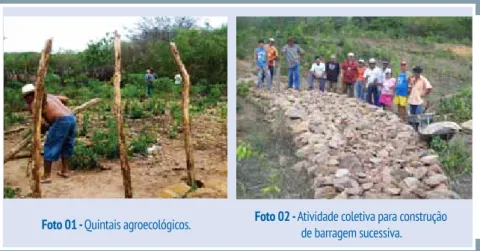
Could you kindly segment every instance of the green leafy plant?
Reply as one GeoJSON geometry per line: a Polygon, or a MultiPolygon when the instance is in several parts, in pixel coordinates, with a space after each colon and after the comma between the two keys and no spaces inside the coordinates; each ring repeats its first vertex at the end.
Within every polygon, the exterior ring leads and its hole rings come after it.
{"type": "Polygon", "coordinates": [[[88,132],[88,129],[90,121],[90,116],[88,112],[85,112],[82,123],[81,129],[79,133],[79,136],[86,136],[88,132]]]}
{"type": "Polygon", "coordinates": [[[92,145],[93,151],[99,156],[104,157],[108,159],[114,159],[119,157],[119,151],[117,133],[116,127],[116,123],[114,119],[110,118],[107,122],[107,130],[103,131],[99,130],[94,132],[92,139],[92,145]]]}
{"type": "Polygon", "coordinates": [[[472,159],[470,150],[467,147],[465,141],[462,137],[455,137],[450,141],[445,141],[439,137],[435,137],[430,144],[431,148],[438,154],[440,163],[442,164],[443,168],[448,175],[453,176],[459,175],[472,172],[472,159]]]}
{"type": "Polygon", "coordinates": [[[145,156],[147,155],[148,146],[154,142],[155,141],[154,137],[144,133],[141,133],[140,135],[132,140],[129,146],[129,155],[138,154],[145,156]]]}
{"type": "Polygon", "coordinates": [[[95,153],[94,148],[89,147],[85,146],[82,142],[78,142],[75,147],[73,155],[70,161],[70,168],[73,170],[92,170],[97,168],[101,166],[100,165],[98,161],[98,156],[96,152],[95,153]]]}

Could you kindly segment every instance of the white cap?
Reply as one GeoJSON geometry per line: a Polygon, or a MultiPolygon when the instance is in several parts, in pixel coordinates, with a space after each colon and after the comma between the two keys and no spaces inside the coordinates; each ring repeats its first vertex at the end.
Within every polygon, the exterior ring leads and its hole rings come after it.
{"type": "Polygon", "coordinates": [[[369,63],[376,63],[375,59],[374,58],[370,58],[369,63]]]}
{"type": "Polygon", "coordinates": [[[388,68],[385,70],[385,74],[391,74],[391,70],[392,69],[388,68]]]}
{"type": "Polygon", "coordinates": [[[274,42],[276,41],[272,38],[270,38],[269,41],[274,42]]]}
{"type": "Polygon", "coordinates": [[[353,52],[349,52],[348,54],[349,58],[350,56],[353,57],[354,55],[354,53],[353,52]]]}
{"type": "Polygon", "coordinates": [[[333,54],[332,53],[331,58],[336,58],[336,56],[337,55],[333,54]]]}
{"type": "Polygon", "coordinates": [[[363,59],[359,59],[358,62],[360,63],[364,63],[364,60],[363,59]]]}
{"type": "Polygon", "coordinates": [[[22,87],[22,93],[24,96],[31,93],[35,91],[35,86],[32,84],[26,84],[26,85],[22,87]]]}

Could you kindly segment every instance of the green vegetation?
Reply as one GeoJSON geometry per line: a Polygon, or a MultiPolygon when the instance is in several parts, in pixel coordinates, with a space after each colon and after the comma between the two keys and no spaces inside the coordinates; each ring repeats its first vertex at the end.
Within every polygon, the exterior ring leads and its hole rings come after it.
{"type": "Polygon", "coordinates": [[[467,121],[472,119],[472,89],[466,90],[461,92],[461,93],[446,97],[442,99],[439,105],[438,110],[438,114],[449,114],[448,119],[459,123],[467,121]]]}
{"type": "Polygon", "coordinates": [[[456,176],[466,174],[471,174],[472,170],[472,155],[466,143],[465,138],[461,137],[454,137],[451,141],[446,141],[439,138],[432,139],[431,146],[433,150],[435,150],[439,157],[439,159],[442,164],[443,168],[449,176],[456,176]]]}
{"type": "Polygon", "coordinates": [[[19,189],[14,189],[10,187],[6,186],[4,188],[4,198],[14,198],[18,196],[16,195],[20,193],[20,189],[18,188],[19,189]]]}
{"type": "Polygon", "coordinates": [[[85,146],[82,142],[77,142],[74,151],[74,153],[70,161],[70,169],[75,170],[92,170],[97,168],[101,166],[100,165],[98,161],[98,156],[94,148],[89,147],[85,146]]]}
{"type": "Polygon", "coordinates": [[[129,151],[130,155],[138,154],[144,156],[148,155],[147,154],[148,146],[153,143],[155,142],[155,138],[150,135],[143,133],[142,133],[137,137],[135,137],[132,141],[129,146],[129,151]]]}

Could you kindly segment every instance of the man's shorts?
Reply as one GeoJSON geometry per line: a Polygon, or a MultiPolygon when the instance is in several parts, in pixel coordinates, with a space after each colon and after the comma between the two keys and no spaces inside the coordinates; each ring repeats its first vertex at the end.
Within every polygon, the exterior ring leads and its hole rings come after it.
{"type": "Polygon", "coordinates": [[[395,104],[402,107],[407,107],[408,103],[408,97],[406,96],[401,96],[395,95],[394,100],[394,104],[395,104]]]}
{"type": "Polygon", "coordinates": [[[59,156],[68,158],[72,156],[74,148],[75,143],[76,131],[76,120],[75,116],[71,115],[57,118],[49,128],[47,136],[44,147],[44,160],[52,162],[56,161],[61,157],[59,156]]]}

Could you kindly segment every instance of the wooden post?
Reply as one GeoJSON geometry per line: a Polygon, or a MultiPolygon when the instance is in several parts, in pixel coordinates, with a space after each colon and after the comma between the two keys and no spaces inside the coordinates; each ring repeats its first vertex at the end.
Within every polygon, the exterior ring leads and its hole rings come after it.
{"type": "Polygon", "coordinates": [[[171,42],[170,45],[170,50],[172,54],[180,72],[182,76],[183,81],[182,86],[182,115],[184,138],[184,142],[186,155],[187,169],[188,181],[187,179],[188,185],[193,187],[196,185],[195,178],[194,157],[193,150],[191,142],[191,132],[189,116],[189,100],[190,84],[190,80],[189,75],[180,57],[178,49],[176,47],[175,43],[171,42]]]}
{"type": "Polygon", "coordinates": [[[37,74],[37,80],[35,86],[35,91],[33,105],[33,126],[32,157],[33,161],[32,176],[33,184],[31,185],[33,198],[41,198],[40,178],[41,158],[41,136],[42,114],[42,110],[45,99],[46,98],[44,90],[45,82],[45,78],[49,61],[52,44],[52,39],[48,39],[43,50],[39,64],[39,68],[37,74]]]}
{"type": "MultiPolygon", "coordinates": [[[[5,163],[11,160],[15,159],[15,157],[19,152],[27,147],[32,141],[31,134],[28,134],[28,135],[13,147],[4,157],[4,163],[5,163]]],[[[80,106],[76,107],[72,110],[74,114],[78,114],[85,110],[86,109],[100,102],[102,100],[99,98],[95,98],[85,103],[80,106]]]]}
{"type": "Polygon", "coordinates": [[[125,190],[125,198],[132,198],[132,192],[131,179],[130,168],[128,163],[127,146],[126,148],[125,136],[123,132],[123,119],[122,115],[121,94],[120,86],[121,78],[121,46],[120,35],[115,31],[115,39],[114,43],[115,55],[115,64],[114,87],[114,107],[113,109],[115,112],[117,123],[117,130],[119,146],[121,167],[123,177],[123,181],[125,190]]]}

